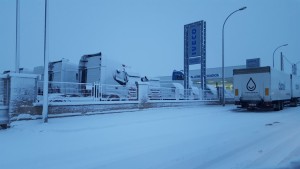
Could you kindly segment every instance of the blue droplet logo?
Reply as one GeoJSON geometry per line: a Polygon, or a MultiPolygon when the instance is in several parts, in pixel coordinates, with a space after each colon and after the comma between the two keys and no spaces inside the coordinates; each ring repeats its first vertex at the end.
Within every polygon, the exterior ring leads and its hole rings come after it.
{"type": "Polygon", "coordinates": [[[253,79],[251,78],[250,78],[247,84],[247,90],[250,91],[254,91],[256,89],[256,85],[253,79]]]}

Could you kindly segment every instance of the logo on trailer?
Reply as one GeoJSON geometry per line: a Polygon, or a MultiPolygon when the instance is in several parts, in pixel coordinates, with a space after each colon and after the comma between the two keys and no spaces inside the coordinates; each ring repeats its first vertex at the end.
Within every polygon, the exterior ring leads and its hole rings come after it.
{"type": "Polygon", "coordinates": [[[246,87],[248,91],[254,91],[256,89],[256,85],[253,79],[251,77],[248,82],[246,87]]]}
{"type": "Polygon", "coordinates": [[[278,88],[280,90],[285,90],[286,88],[285,84],[280,82],[279,81],[278,88]]]}

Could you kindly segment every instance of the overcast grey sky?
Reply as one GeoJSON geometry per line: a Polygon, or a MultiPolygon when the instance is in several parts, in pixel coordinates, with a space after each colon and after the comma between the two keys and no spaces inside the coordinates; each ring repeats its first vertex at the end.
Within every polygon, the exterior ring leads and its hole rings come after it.
{"type": "MultiPolygon", "coordinates": [[[[207,24],[207,67],[221,67],[222,26],[225,19],[231,12],[244,6],[248,6],[246,10],[236,13],[226,22],[225,37],[225,66],[238,65],[244,65],[246,59],[260,57],[262,65],[272,65],[272,55],[275,48],[280,45],[288,43],[287,47],[282,48],[276,52],[275,65],[279,69],[279,55],[281,51],[292,62],[300,61],[300,24],[299,20],[300,12],[300,0],[166,0],[48,0],[49,6],[49,35],[49,55],[50,61],[55,61],[65,57],[74,63],[78,63],[81,56],[101,51],[104,57],[108,57],[130,66],[132,71],[151,76],[170,75],[174,69],[183,69],[183,28],[185,24],[201,20],[205,20],[207,24]]],[[[44,0],[20,0],[20,45],[21,67],[32,68],[43,64],[44,0]]],[[[15,0],[0,0],[0,55],[1,59],[0,66],[0,71],[9,69],[14,70],[15,46],[15,0]]],[[[291,71],[290,65],[286,63],[286,70],[291,71]]]]}

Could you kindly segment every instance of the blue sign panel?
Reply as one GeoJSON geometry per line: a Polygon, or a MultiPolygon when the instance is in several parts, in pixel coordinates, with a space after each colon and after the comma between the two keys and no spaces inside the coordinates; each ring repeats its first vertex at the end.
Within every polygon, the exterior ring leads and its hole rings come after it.
{"type": "Polygon", "coordinates": [[[185,34],[185,39],[184,37],[185,43],[185,57],[189,58],[188,59],[188,64],[190,65],[197,64],[201,64],[202,57],[204,57],[205,60],[205,32],[206,26],[204,21],[198,21],[200,22],[195,22],[184,26],[185,34]]]}
{"type": "MultiPolygon", "coordinates": [[[[200,35],[201,29],[199,21],[198,23],[192,24],[188,26],[188,44],[188,56],[189,58],[193,57],[197,57],[201,55],[200,52],[200,35]]],[[[200,63],[199,61],[198,64],[200,63]]]]}
{"type": "Polygon", "coordinates": [[[249,68],[255,68],[260,67],[260,58],[256,58],[252,59],[247,59],[246,62],[246,67],[249,68]]]}
{"type": "Polygon", "coordinates": [[[206,22],[202,20],[203,21],[200,21],[184,25],[184,88],[187,89],[189,88],[189,66],[199,64],[200,66],[201,82],[202,86],[201,86],[204,90],[206,87],[206,22]]]}

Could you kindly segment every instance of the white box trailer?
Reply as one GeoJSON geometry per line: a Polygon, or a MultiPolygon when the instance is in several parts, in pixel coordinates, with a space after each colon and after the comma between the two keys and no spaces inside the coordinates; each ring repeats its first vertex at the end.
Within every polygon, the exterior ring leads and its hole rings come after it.
{"type": "Polygon", "coordinates": [[[270,66],[255,68],[239,69],[233,69],[234,97],[235,105],[239,105],[243,108],[251,109],[256,107],[259,108],[274,108],[274,110],[279,110],[283,109],[284,103],[291,102],[292,100],[292,76],[284,72],[273,69],[272,70],[270,66]]]}
{"type": "Polygon", "coordinates": [[[291,105],[293,106],[297,106],[298,102],[299,102],[300,94],[300,76],[291,75],[292,83],[292,96],[291,105]]]}

